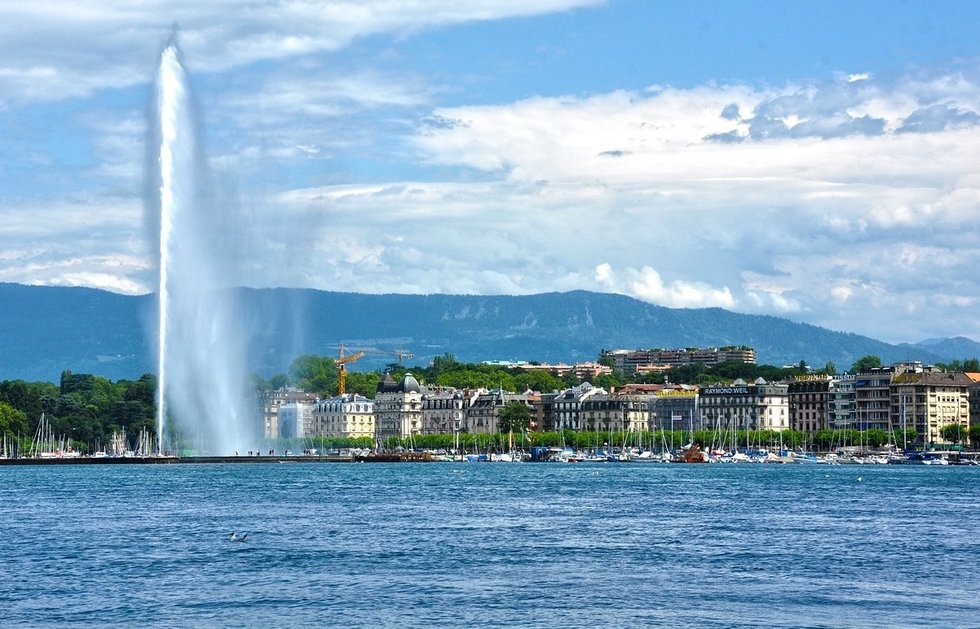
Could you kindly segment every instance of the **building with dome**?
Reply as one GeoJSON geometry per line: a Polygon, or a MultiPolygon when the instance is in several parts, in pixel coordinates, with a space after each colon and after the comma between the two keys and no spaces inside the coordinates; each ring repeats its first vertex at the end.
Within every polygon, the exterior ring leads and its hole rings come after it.
{"type": "Polygon", "coordinates": [[[390,373],[386,373],[377,386],[374,404],[378,442],[382,442],[389,437],[407,437],[422,433],[422,406],[423,388],[411,373],[406,373],[399,381],[395,381],[390,373]]]}

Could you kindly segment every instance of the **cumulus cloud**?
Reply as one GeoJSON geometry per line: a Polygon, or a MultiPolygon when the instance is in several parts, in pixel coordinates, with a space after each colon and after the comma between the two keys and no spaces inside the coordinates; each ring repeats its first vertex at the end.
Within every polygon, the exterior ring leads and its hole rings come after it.
{"type": "Polygon", "coordinates": [[[595,268],[595,280],[604,291],[623,294],[656,304],[679,308],[693,308],[716,307],[731,309],[736,306],[736,301],[727,287],[717,288],[704,283],[679,280],[665,283],[658,272],[651,267],[645,266],[639,269],[626,269],[617,273],[609,263],[602,263],[595,268]]]}

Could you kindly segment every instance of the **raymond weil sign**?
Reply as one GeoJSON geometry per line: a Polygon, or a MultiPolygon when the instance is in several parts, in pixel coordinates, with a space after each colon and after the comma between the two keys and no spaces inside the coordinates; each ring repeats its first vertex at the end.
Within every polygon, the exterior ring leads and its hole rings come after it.
{"type": "Polygon", "coordinates": [[[734,386],[730,387],[711,387],[703,389],[701,393],[703,395],[750,395],[750,387],[746,386],[734,386]]]}

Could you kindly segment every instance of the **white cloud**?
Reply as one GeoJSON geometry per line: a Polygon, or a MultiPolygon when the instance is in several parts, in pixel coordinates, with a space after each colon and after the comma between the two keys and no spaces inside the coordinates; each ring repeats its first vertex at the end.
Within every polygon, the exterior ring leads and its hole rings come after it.
{"type": "Polygon", "coordinates": [[[7,101],[47,100],[88,95],[96,90],[149,82],[154,59],[176,23],[179,28],[179,40],[191,69],[197,72],[214,72],[266,60],[275,60],[317,52],[337,50],[362,37],[380,34],[401,34],[451,24],[540,14],[599,4],[599,0],[506,0],[489,3],[479,0],[461,0],[449,3],[438,0],[356,0],[324,2],[227,0],[210,2],[122,0],[110,3],[99,0],[47,0],[43,2],[7,2],[0,5],[0,93],[7,101]]]}

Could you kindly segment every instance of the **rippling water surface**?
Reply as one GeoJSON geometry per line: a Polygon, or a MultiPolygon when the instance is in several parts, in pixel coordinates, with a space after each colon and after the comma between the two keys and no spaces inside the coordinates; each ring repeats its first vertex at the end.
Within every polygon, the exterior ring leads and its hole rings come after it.
{"type": "Polygon", "coordinates": [[[699,624],[719,626],[979,626],[980,617],[980,468],[883,466],[455,464],[294,464],[0,467],[0,622],[5,626],[422,626],[669,626],[699,624]],[[249,531],[246,543],[230,542],[230,531],[249,531]]]}

